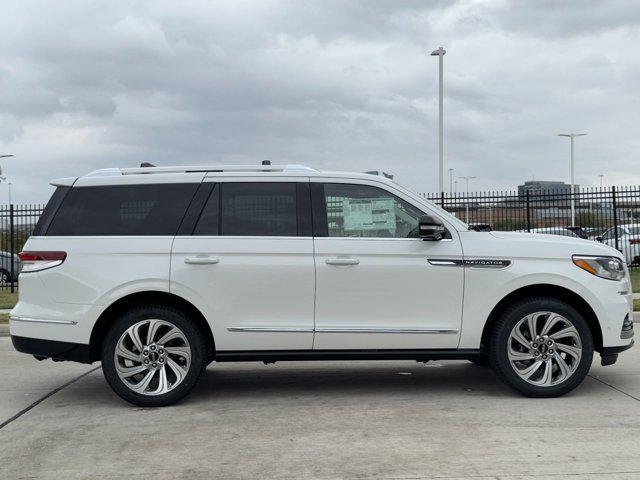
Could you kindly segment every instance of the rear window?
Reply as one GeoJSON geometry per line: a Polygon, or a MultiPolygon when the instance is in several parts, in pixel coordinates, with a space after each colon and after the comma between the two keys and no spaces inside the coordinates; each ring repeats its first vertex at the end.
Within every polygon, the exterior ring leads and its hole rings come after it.
{"type": "Polygon", "coordinates": [[[634,226],[628,228],[630,234],[633,235],[640,235],[640,226],[634,226]]]}
{"type": "Polygon", "coordinates": [[[77,187],[69,189],[46,231],[47,236],[125,236],[175,235],[187,208],[199,184],[187,183],[179,184],[160,184],[77,187]]]}

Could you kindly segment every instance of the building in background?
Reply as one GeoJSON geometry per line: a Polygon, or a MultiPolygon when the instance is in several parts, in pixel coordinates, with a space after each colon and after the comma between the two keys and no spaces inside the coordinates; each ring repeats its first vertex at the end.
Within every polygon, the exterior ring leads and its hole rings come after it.
{"type": "MultiPolygon", "coordinates": [[[[530,197],[537,195],[560,194],[569,194],[571,190],[570,184],[559,181],[545,181],[534,180],[530,181],[525,181],[523,185],[518,185],[518,195],[524,197],[528,190],[530,197]]],[[[574,185],[574,191],[579,192],[579,185],[574,185]]]]}
{"type": "MultiPolygon", "coordinates": [[[[551,181],[533,180],[531,181],[525,181],[523,185],[518,185],[518,197],[520,201],[524,201],[528,195],[530,201],[534,202],[538,205],[547,205],[552,203],[556,206],[564,207],[570,205],[570,201],[571,185],[564,182],[558,181],[551,181]]],[[[579,185],[574,185],[574,192],[580,192],[579,185]]]]}

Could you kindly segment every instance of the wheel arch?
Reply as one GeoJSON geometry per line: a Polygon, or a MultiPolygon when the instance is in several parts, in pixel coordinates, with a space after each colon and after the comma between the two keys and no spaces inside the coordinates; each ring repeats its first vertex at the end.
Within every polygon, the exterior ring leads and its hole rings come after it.
{"type": "Polygon", "coordinates": [[[144,305],[157,305],[168,306],[179,309],[189,315],[194,321],[206,337],[207,349],[207,356],[210,362],[215,357],[215,344],[213,334],[210,326],[203,314],[193,304],[181,297],[171,293],[159,291],[144,291],[130,294],[120,298],[107,307],[98,318],[92,330],[90,338],[90,362],[96,361],[100,359],[103,341],[109,329],[119,316],[132,309],[144,305]]]}
{"type": "Polygon", "coordinates": [[[600,352],[603,344],[602,331],[597,317],[594,311],[587,301],[579,295],[571,290],[561,286],[550,284],[535,284],[519,288],[511,292],[498,302],[489,315],[485,324],[482,334],[480,347],[482,352],[486,352],[491,332],[496,322],[502,313],[511,305],[523,299],[534,297],[545,297],[557,299],[570,305],[574,308],[585,318],[593,337],[595,350],[600,352]]]}

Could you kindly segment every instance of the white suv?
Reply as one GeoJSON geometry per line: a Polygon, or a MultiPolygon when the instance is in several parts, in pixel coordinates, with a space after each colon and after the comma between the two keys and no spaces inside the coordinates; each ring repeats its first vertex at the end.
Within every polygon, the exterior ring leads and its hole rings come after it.
{"type": "Polygon", "coordinates": [[[409,359],[418,361],[460,359],[490,364],[501,379],[527,396],[552,397],[571,391],[585,378],[596,350],[605,365],[615,363],[618,353],[633,345],[631,285],[621,253],[608,246],[582,239],[536,234],[474,231],[450,214],[386,178],[365,174],[320,172],[303,166],[265,166],[163,167],[101,170],[82,177],[55,180],[56,190],[21,255],[20,300],[11,313],[11,333],[15,349],[42,358],[102,363],[105,378],[117,394],[134,405],[167,406],[188,394],[209,362],[243,361],[409,359]]]}

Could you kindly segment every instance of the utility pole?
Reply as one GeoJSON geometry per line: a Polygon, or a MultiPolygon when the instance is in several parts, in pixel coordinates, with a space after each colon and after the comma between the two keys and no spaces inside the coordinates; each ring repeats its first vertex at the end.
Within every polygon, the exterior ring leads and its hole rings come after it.
{"type": "Polygon", "coordinates": [[[476,176],[462,176],[457,178],[464,179],[466,182],[466,197],[465,201],[466,211],[466,218],[465,222],[468,223],[469,221],[469,180],[477,178],[476,176]]]}
{"type": "Polygon", "coordinates": [[[604,174],[600,174],[598,175],[600,179],[600,187],[602,190],[603,186],[603,180],[604,174]]]}
{"type": "Polygon", "coordinates": [[[570,133],[568,134],[558,134],[558,136],[566,137],[570,138],[570,176],[571,198],[571,226],[575,226],[575,192],[574,169],[574,138],[580,136],[586,136],[586,133],[570,133]]]}
{"type": "Polygon", "coordinates": [[[443,172],[444,168],[443,153],[443,57],[446,52],[442,47],[440,47],[431,53],[431,56],[439,56],[439,192],[441,195],[444,191],[443,182],[443,172]]]}
{"type": "Polygon", "coordinates": [[[449,171],[450,181],[450,193],[453,193],[453,173],[454,169],[453,168],[449,168],[448,171],[449,171]]]}

